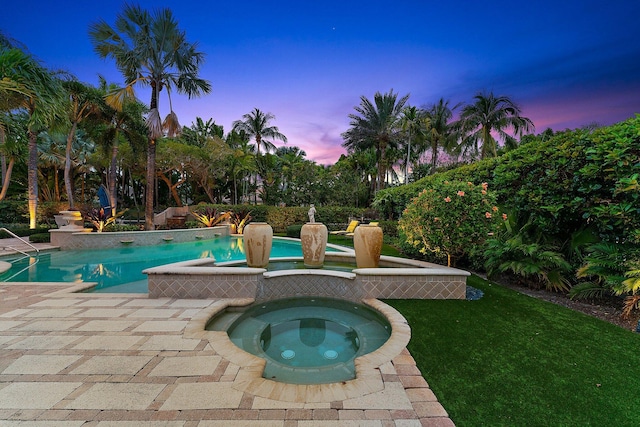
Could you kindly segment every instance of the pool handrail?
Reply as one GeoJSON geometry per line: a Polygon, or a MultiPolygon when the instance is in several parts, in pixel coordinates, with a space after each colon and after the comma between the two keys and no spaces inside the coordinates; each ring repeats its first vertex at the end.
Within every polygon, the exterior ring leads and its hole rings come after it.
{"type": "MultiPolygon", "coordinates": [[[[35,250],[36,254],[39,254],[39,249],[32,244],[28,241],[20,237],[6,228],[2,227],[0,231],[4,231],[15,238],[16,238],[35,250]]],[[[30,256],[27,252],[23,251],[18,248],[15,248],[10,246],[6,246],[3,248],[8,249],[10,249],[20,253],[26,256],[30,256]]]]}

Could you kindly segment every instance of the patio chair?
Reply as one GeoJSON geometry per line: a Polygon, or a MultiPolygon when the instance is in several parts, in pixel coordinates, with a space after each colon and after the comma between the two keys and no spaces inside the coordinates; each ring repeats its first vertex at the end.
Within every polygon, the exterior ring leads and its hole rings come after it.
{"type": "MultiPolygon", "coordinates": [[[[355,233],[355,228],[353,232],[346,233],[345,236],[348,237],[353,238],[353,237],[355,233]]],[[[379,224],[379,222],[371,222],[367,224],[371,226],[378,226],[379,224]]]]}
{"type": "Polygon", "coordinates": [[[353,233],[355,229],[360,223],[360,221],[356,220],[352,220],[349,224],[347,228],[344,230],[331,231],[330,234],[335,235],[345,235],[348,233],[353,233]]]}

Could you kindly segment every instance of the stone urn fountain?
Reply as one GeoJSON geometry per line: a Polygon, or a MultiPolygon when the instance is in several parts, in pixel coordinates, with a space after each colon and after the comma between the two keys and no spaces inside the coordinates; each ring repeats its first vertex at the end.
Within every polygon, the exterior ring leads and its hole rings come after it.
{"type": "Polygon", "coordinates": [[[325,257],[325,253],[328,237],[328,232],[327,228],[324,224],[315,222],[308,222],[302,226],[300,236],[305,268],[322,268],[325,257]]]}
{"type": "Polygon", "coordinates": [[[248,267],[265,268],[268,264],[272,246],[273,234],[273,229],[267,222],[253,222],[245,226],[243,235],[245,255],[248,267]]]}
{"type": "Polygon", "coordinates": [[[376,225],[371,225],[365,224],[357,227],[354,233],[354,247],[355,251],[357,268],[378,268],[383,241],[383,235],[382,228],[376,225]]]}
{"type": "Polygon", "coordinates": [[[63,224],[65,221],[67,225],[60,225],[58,229],[65,231],[84,231],[84,223],[81,211],[60,211],[57,216],[56,220],[61,219],[63,224]]]}

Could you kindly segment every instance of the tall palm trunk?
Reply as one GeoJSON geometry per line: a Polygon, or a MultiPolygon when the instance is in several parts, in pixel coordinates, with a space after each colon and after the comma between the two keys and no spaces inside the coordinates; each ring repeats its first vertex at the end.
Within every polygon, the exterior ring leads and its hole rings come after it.
{"type": "Polygon", "coordinates": [[[485,126],[482,130],[482,137],[483,145],[481,151],[481,159],[484,159],[490,156],[495,157],[497,153],[495,142],[491,134],[491,128],[485,126]]]}
{"type": "Polygon", "coordinates": [[[434,138],[433,142],[432,143],[432,148],[431,165],[429,173],[430,175],[435,174],[436,167],[437,163],[439,140],[438,138],[434,138]]]}
{"type": "Polygon", "coordinates": [[[29,129],[28,134],[29,143],[28,141],[28,199],[29,221],[29,225],[30,229],[35,229],[36,227],[37,199],[38,195],[37,162],[38,158],[37,145],[37,133],[29,129]]]}
{"type": "Polygon", "coordinates": [[[154,230],[154,196],[155,174],[156,144],[154,139],[149,138],[147,150],[146,192],[145,197],[145,230],[154,230]]]}
{"type": "Polygon", "coordinates": [[[110,167],[108,177],[108,184],[110,203],[112,215],[115,215],[117,211],[117,203],[116,184],[117,164],[118,144],[116,135],[112,146],[110,167]]]}
{"type": "MultiPolygon", "coordinates": [[[[9,163],[7,164],[6,154],[2,150],[0,153],[1,177],[0,182],[1,186],[0,195],[0,201],[2,201],[5,197],[8,189],[9,183],[11,177],[13,166],[15,162],[13,155],[9,159],[9,163]]],[[[3,147],[5,145],[6,137],[4,130],[0,124],[0,147],[3,147]]]]}
{"type": "Polygon", "coordinates": [[[72,185],[71,180],[71,158],[72,144],[75,133],[78,124],[74,121],[67,137],[65,155],[65,160],[64,179],[68,202],[69,202],[69,209],[71,210],[75,209],[73,197],[72,185]]]}
{"type": "MultiPolygon", "coordinates": [[[[0,150],[0,183],[3,187],[5,185],[5,181],[8,181],[7,177],[7,168],[6,155],[3,150],[0,150]]],[[[5,145],[6,135],[5,131],[3,127],[2,123],[0,123],[0,147],[3,147],[5,145]]]]}
{"type": "MultiPolygon", "coordinates": [[[[145,204],[145,230],[154,230],[154,204],[155,188],[156,166],[156,136],[150,134],[148,138],[147,157],[146,185],[145,204]]],[[[158,106],[158,89],[156,82],[152,82],[151,87],[152,87],[151,94],[150,111],[157,110],[158,106]]]]}
{"type": "Polygon", "coordinates": [[[0,201],[2,201],[6,196],[6,194],[8,190],[10,179],[15,161],[14,157],[10,157],[9,162],[4,173],[3,177],[4,181],[2,183],[2,188],[0,191],[0,201]]]}
{"type": "Polygon", "coordinates": [[[378,149],[379,149],[377,179],[376,186],[376,190],[378,191],[384,188],[385,178],[387,166],[386,164],[386,160],[387,140],[381,140],[378,149]]]}

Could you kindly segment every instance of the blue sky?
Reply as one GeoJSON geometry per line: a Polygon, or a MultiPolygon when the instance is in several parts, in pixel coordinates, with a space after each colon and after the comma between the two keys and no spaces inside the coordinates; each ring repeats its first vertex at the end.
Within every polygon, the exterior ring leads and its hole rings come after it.
{"type": "MultiPolygon", "coordinates": [[[[276,2],[191,2],[137,1],[145,9],[169,7],[189,38],[207,55],[200,75],[211,82],[214,91],[203,98],[190,100],[182,96],[173,96],[174,108],[182,125],[190,125],[197,116],[214,120],[229,132],[232,122],[257,107],[276,116],[274,123],[292,144],[305,150],[308,157],[326,165],[335,162],[343,151],[341,133],[348,129],[349,115],[363,96],[371,99],[376,91],[386,92],[392,89],[401,95],[410,94],[409,104],[424,107],[443,97],[452,103],[469,102],[481,90],[511,97],[534,122],[537,132],[578,127],[595,122],[605,125],[629,118],[640,110],[640,0],[503,2],[366,1],[276,2]]],[[[112,60],[99,60],[87,36],[88,25],[101,19],[112,25],[124,1],[66,1],[39,0],[4,3],[0,17],[0,30],[21,42],[49,68],[67,70],[86,83],[97,84],[99,73],[112,83],[123,82],[112,60]]],[[[149,102],[148,92],[141,88],[136,91],[142,102],[149,102]]],[[[168,114],[167,98],[161,100],[161,115],[168,114]]]]}

